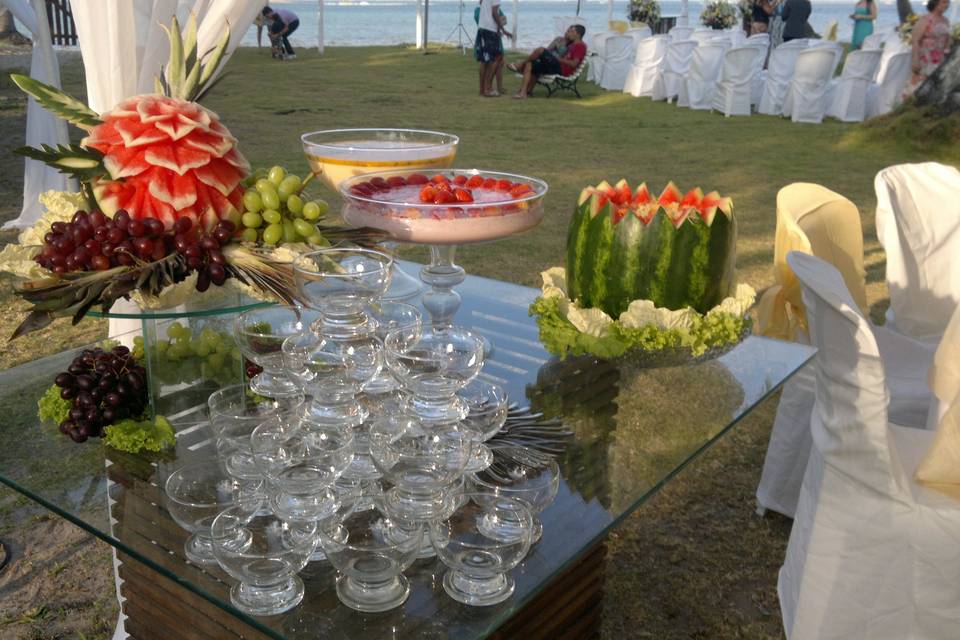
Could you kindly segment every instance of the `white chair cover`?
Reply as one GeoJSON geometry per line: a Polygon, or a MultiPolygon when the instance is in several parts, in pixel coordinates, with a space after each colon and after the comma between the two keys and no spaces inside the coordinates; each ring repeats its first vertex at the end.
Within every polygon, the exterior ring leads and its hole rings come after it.
{"type": "Polygon", "coordinates": [[[716,36],[717,32],[712,29],[706,28],[697,28],[691,33],[690,38],[701,44],[706,44],[711,43],[716,36]]]}
{"type": "Polygon", "coordinates": [[[878,49],[853,51],[847,56],[840,78],[831,82],[827,98],[828,104],[827,115],[845,122],[860,122],[864,120],[866,112],[866,97],[869,86],[879,64],[882,52],[878,49]]]}
{"type": "MultiPolygon", "coordinates": [[[[912,54],[908,49],[895,54],[887,59],[886,64],[878,73],[878,81],[868,87],[866,117],[870,118],[886,114],[894,109],[902,101],[903,93],[909,79],[912,54]]],[[[886,53],[886,48],[890,45],[885,45],[884,54],[886,53]]],[[[882,55],[881,60],[881,66],[884,60],[882,55]]]]}
{"type": "Polygon", "coordinates": [[[668,33],[672,41],[677,41],[688,40],[694,31],[694,28],[686,26],[674,26],[668,33]]]}
{"type": "Polygon", "coordinates": [[[728,39],[732,46],[739,46],[746,40],[747,36],[745,31],[740,26],[736,26],[724,30],[723,33],[728,39]]]}
{"type": "Polygon", "coordinates": [[[874,180],[877,199],[876,225],[878,237],[885,250],[887,259],[886,278],[891,303],[887,313],[887,328],[917,339],[938,343],[960,298],[960,172],[956,168],[936,163],[895,165],[880,171],[874,180]]]}
{"type": "Polygon", "coordinates": [[[911,52],[911,48],[908,43],[904,43],[896,32],[890,32],[886,34],[882,34],[884,38],[880,65],[877,70],[877,74],[874,80],[878,84],[882,83],[887,69],[892,57],[899,53],[907,52],[911,52]]]}
{"type": "Polygon", "coordinates": [[[960,581],[960,504],[934,494],[913,482],[913,471],[932,440],[932,432],[889,425],[886,410],[888,395],[883,362],[870,328],[850,296],[838,271],[820,259],[799,252],[788,255],[788,263],[801,282],[812,341],[818,352],[815,360],[816,399],[811,428],[814,445],[804,479],[798,508],[777,588],[788,640],[888,640],[910,638],[953,638],[960,627],[960,581]]]}
{"type": "Polygon", "coordinates": [[[930,368],[928,379],[931,392],[931,400],[928,416],[927,429],[938,430],[948,410],[960,400],[960,305],[958,305],[947,327],[935,353],[933,362],[930,368]]]}
{"type": "Polygon", "coordinates": [[[634,58],[634,42],[631,37],[618,35],[607,39],[605,43],[605,50],[602,74],[599,80],[599,85],[606,90],[622,91],[634,58]]]}
{"type": "Polygon", "coordinates": [[[569,27],[576,24],[580,24],[586,27],[587,22],[582,16],[555,16],[553,19],[555,34],[556,37],[563,36],[569,27]]]}
{"type": "Polygon", "coordinates": [[[874,33],[867,36],[862,43],[861,50],[869,51],[870,50],[882,50],[884,45],[884,41],[887,37],[887,33],[874,33]]]}
{"type": "Polygon", "coordinates": [[[751,111],[751,99],[753,82],[759,73],[764,61],[764,51],[756,47],[749,46],[731,48],[725,52],[722,68],[713,101],[713,109],[722,112],[727,117],[734,115],[749,116],[751,111]]]}
{"type": "Polygon", "coordinates": [[[699,44],[694,40],[676,40],[668,43],[663,65],[655,79],[652,100],[665,100],[669,102],[679,93],[680,87],[689,72],[693,51],[699,44]]]}
{"type": "MultiPolygon", "coordinates": [[[[44,4],[36,1],[33,5],[44,11],[40,16],[26,0],[5,0],[6,5],[17,19],[32,35],[33,44],[30,71],[30,77],[60,88],[60,72],[57,57],[53,49],[44,4]]],[[[3,224],[4,229],[29,227],[42,217],[43,210],[38,197],[48,189],[78,191],[79,187],[76,181],[41,162],[27,158],[24,165],[23,200],[20,216],[3,224]]],[[[67,124],[40,106],[32,98],[28,98],[25,143],[30,146],[69,144],[67,124]]]]}
{"type": "Polygon", "coordinates": [[[694,49],[691,61],[689,74],[679,89],[677,105],[700,110],[710,110],[713,105],[713,97],[716,90],[716,85],[722,66],[724,53],[728,47],[722,44],[711,43],[700,45],[694,49]]]}
{"type": "Polygon", "coordinates": [[[653,35],[650,27],[646,26],[642,27],[638,27],[628,29],[624,34],[633,38],[635,47],[639,45],[644,39],[649,38],[653,35]]]}
{"type": "Polygon", "coordinates": [[[821,123],[826,110],[826,92],[838,62],[837,56],[833,48],[825,47],[814,47],[802,51],[797,59],[793,77],[784,99],[783,115],[791,117],[792,122],[821,123]]]}
{"type": "Polygon", "coordinates": [[[629,72],[623,89],[625,93],[629,93],[636,97],[652,97],[656,81],[660,74],[664,63],[665,54],[669,43],[669,38],[665,35],[659,35],[642,40],[636,49],[634,62],[629,72]]]}
{"type": "Polygon", "coordinates": [[[773,50],[770,56],[761,98],[759,103],[758,112],[767,115],[781,115],[783,111],[783,103],[788,89],[793,77],[797,59],[803,48],[797,45],[787,46],[796,41],[792,41],[773,50]]]}
{"type": "Polygon", "coordinates": [[[588,48],[589,58],[589,63],[587,79],[592,82],[599,83],[603,70],[606,52],[606,44],[609,39],[613,37],[619,36],[619,34],[613,31],[604,31],[594,35],[588,48]]]}

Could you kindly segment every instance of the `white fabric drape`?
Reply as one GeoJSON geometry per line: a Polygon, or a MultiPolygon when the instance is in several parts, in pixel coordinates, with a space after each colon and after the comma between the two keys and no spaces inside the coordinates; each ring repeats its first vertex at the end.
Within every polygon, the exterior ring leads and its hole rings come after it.
{"type": "MultiPolygon", "coordinates": [[[[32,78],[57,87],[61,86],[58,60],[54,52],[43,2],[35,0],[32,8],[27,0],[2,0],[4,4],[32,35],[33,45],[30,73],[32,78]]],[[[42,208],[37,197],[46,190],[76,190],[78,186],[74,180],[39,161],[26,159],[24,169],[23,204],[21,212],[17,219],[7,222],[3,228],[24,228],[30,226],[42,216],[42,208]]],[[[69,144],[66,124],[44,109],[30,97],[27,110],[26,141],[27,146],[69,144]]]]}

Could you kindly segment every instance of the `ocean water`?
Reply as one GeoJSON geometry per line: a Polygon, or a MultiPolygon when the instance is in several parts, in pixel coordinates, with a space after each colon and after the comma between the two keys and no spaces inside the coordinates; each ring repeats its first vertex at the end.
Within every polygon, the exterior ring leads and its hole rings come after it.
{"type": "MultiPolygon", "coordinates": [[[[325,44],[329,46],[353,46],[392,45],[415,42],[416,2],[412,0],[363,0],[348,2],[334,0],[324,4],[324,28],[325,44]]],[[[553,17],[576,15],[577,0],[518,0],[518,49],[530,49],[548,42],[555,37],[553,17]]],[[[461,3],[456,0],[431,0],[429,4],[428,37],[430,42],[446,42],[456,45],[459,37],[471,44],[477,30],[472,15],[477,0],[465,0],[463,7],[463,22],[466,34],[458,33],[461,3]]],[[[837,20],[840,41],[849,41],[854,27],[849,17],[856,0],[844,3],[814,1],[810,23],[818,33],[824,34],[832,21],[837,20]]],[[[301,18],[299,29],[291,38],[295,47],[315,47],[318,40],[318,2],[314,0],[282,1],[273,3],[296,12],[301,18]]],[[[583,0],[579,14],[586,19],[588,32],[604,29],[608,19],[608,3],[603,1],[583,0]]],[[[895,4],[880,0],[875,31],[897,26],[898,20],[895,4]]],[[[661,2],[661,15],[680,15],[681,3],[676,0],[666,0],[661,2]]],[[[613,20],[626,20],[627,1],[619,0],[613,3],[613,20]]],[[[508,19],[507,30],[514,31],[513,0],[502,0],[502,8],[508,19]]],[[[697,25],[702,3],[690,0],[689,5],[690,25],[697,25]]],[[[241,42],[245,45],[256,45],[256,30],[253,26],[241,42]]],[[[920,2],[914,2],[914,10],[921,15],[926,11],[920,2]]]]}

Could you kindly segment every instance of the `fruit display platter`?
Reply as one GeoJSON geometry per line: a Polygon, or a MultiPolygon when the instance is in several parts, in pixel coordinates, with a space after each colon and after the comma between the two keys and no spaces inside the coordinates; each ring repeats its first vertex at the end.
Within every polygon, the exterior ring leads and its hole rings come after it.
{"type": "Polygon", "coordinates": [[[672,366],[712,359],[730,350],[749,335],[752,319],[746,314],[756,298],[750,285],[735,283],[736,222],[731,199],[694,189],[684,194],[671,182],[655,199],[644,183],[634,190],[623,180],[612,186],[606,182],[582,190],[568,233],[566,267],[555,267],[543,272],[542,294],[531,306],[531,314],[537,317],[541,340],[549,352],[561,357],[589,354],[609,360],[627,360],[640,366],[672,366]]]}

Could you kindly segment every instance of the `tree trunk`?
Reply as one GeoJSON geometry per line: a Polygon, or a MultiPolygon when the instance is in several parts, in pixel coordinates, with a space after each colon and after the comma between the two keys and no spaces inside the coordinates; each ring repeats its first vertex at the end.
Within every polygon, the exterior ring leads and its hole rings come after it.
{"type": "Polygon", "coordinates": [[[897,0],[897,10],[900,23],[902,24],[906,21],[909,16],[913,14],[913,10],[911,5],[910,0],[897,0]]]}
{"type": "Polygon", "coordinates": [[[17,31],[13,15],[10,10],[5,7],[0,0],[0,42],[5,42],[13,44],[30,44],[31,40],[17,31]]]}
{"type": "Polygon", "coordinates": [[[917,106],[936,106],[944,117],[960,110],[960,46],[954,46],[944,61],[917,89],[914,95],[917,106]]]}

